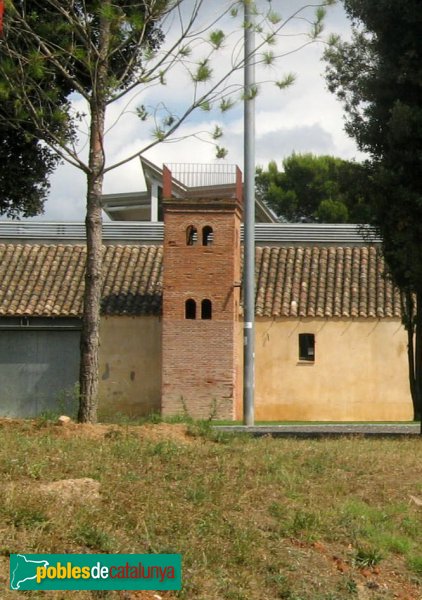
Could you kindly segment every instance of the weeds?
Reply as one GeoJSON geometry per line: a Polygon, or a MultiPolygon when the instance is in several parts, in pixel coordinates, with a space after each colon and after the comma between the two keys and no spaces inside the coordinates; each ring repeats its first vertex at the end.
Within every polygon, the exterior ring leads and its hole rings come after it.
{"type": "Polygon", "coordinates": [[[75,542],[97,552],[111,552],[113,548],[113,541],[110,535],[100,528],[90,523],[82,523],[74,530],[73,537],[75,542]]]}
{"type": "Polygon", "coordinates": [[[422,576],[422,555],[418,555],[420,556],[413,556],[409,557],[408,562],[410,569],[420,576],[422,576]]]}
{"type": "Polygon", "coordinates": [[[365,567],[373,567],[377,565],[382,561],[384,557],[378,548],[370,547],[362,547],[358,548],[354,557],[354,561],[356,565],[360,568],[365,567]]]}
{"type": "Polygon", "coordinates": [[[15,508],[10,508],[6,512],[6,520],[15,527],[19,528],[28,529],[42,527],[48,522],[47,516],[40,510],[36,508],[26,507],[17,507],[15,508]]]}

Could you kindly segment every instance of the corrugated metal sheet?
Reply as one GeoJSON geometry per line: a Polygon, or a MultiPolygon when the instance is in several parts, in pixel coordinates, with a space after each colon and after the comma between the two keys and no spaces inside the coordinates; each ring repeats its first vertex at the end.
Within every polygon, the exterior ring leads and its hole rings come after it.
{"type": "MultiPolygon", "coordinates": [[[[327,245],[356,245],[381,242],[369,226],[313,224],[284,224],[262,223],[255,226],[256,245],[316,244],[327,245]]],[[[64,242],[85,241],[85,228],[83,223],[69,222],[19,222],[0,222],[0,239],[21,241],[26,240],[64,242]]],[[[106,243],[124,243],[161,244],[163,240],[164,227],[163,223],[143,222],[105,222],[103,226],[103,238],[106,243]]]]}
{"type": "Polygon", "coordinates": [[[339,224],[268,224],[256,224],[255,229],[256,242],[259,244],[270,244],[274,243],[276,245],[294,243],[292,244],[325,244],[329,245],[336,244],[342,245],[349,244],[357,244],[380,243],[381,240],[376,235],[373,229],[367,225],[339,224]]]}
{"type": "MultiPolygon", "coordinates": [[[[45,222],[41,221],[27,222],[14,222],[0,222],[0,239],[9,240],[27,241],[32,240],[37,241],[70,242],[75,241],[80,242],[85,240],[85,225],[81,222],[45,222]]],[[[132,242],[137,243],[163,243],[164,223],[142,222],[105,222],[103,226],[103,240],[118,243],[132,242]]]]}

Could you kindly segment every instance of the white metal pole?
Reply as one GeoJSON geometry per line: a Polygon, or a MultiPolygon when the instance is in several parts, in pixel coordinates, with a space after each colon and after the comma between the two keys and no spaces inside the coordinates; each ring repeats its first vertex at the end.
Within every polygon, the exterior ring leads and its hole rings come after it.
{"type": "Polygon", "coordinates": [[[255,70],[253,62],[254,44],[254,35],[251,0],[244,0],[244,52],[245,58],[244,81],[244,270],[243,288],[244,292],[244,377],[243,400],[243,421],[246,426],[254,426],[255,355],[254,351],[255,291],[255,70]]]}

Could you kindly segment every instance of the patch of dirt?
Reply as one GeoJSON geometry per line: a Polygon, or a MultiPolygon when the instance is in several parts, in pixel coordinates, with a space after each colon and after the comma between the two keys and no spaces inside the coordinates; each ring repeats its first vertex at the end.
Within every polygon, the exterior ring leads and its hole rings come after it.
{"type": "Polygon", "coordinates": [[[324,557],[325,569],[328,565],[332,572],[355,584],[356,588],[356,595],[359,600],[377,600],[381,598],[400,600],[422,600],[422,594],[420,586],[411,582],[404,566],[402,557],[394,556],[388,558],[372,568],[360,568],[353,562],[353,548],[322,543],[318,541],[309,543],[294,539],[290,539],[291,544],[295,547],[306,549],[312,553],[324,557]]]}
{"type": "Polygon", "coordinates": [[[170,424],[163,423],[154,425],[150,424],[143,426],[141,431],[139,431],[140,436],[144,436],[153,441],[170,440],[176,442],[181,442],[190,444],[194,442],[194,438],[187,433],[187,426],[183,424],[170,424]]]}
{"type": "Polygon", "coordinates": [[[54,427],[56,435],[65,437],[76,436],[86,437],[90,439],[117,438],[128,434],[152,441],[157,442],[165,440],[170,440],[175,442],[192,443],[192,437],[187,435],[187,427],[182,424],[166,424],[166,423],[131,426],[108,424],[81,424],[72,422],[62,426],[58,425],[54,427]]]}
{"type": "Polygon", "coordinates": [[[34,481],[30,483],[26,482],[9,482],[2,485],[2,492],[5,497],[28,496],[32,498],[39,498],[48,514],[56,514],[58,509],[60,510],[72,508],[76,505],[81,505],[94,504],[100,500],[100,483],[90,478],[82,478],[78,479],[66,479],[45,483],[34,481]]]}
{"type": "Polygon", "coordinates": [[[44,494],[48,494],[57,498],[64,502],[93,502],[100,499],[100,483],[90,478],[80,478],[78,479],[66,479],[38,485],[34,484],[34,489],[44,494]]]}
{"type": "Polygon", "coordinates": [[[130,592],[123,592],[122,600],[171,600],[175,598],[174,594],[170,592],[140,591],[134,591],[130,592]]]}
{"type": "Polygon", "coordinates": [[[187,426],[183,424],[169,424],[165,423],[136,425],[105,424],[99,423],[94,425],[90,424],[82,424],[71,421],[65,424],[46,422],[45,424],[35,420],[27,420],[0,418],[0,428],[20,428],[25,427],[32,432],[37,430],[44,431],[47,427],[58,437],[68,438],[73,437],[80,437],[98,440],[106,438],[114,439],[127,434],[137,436],[140,438],[156,442],[167,440],[189,444],[196,440],[187,434],[187,426]]]}

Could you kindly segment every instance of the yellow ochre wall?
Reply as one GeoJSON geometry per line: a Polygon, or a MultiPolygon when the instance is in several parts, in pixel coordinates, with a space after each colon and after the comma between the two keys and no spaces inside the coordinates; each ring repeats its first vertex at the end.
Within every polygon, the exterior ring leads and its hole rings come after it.
{"type": "MultiPolygon", "coordinates": [[[[408,380],[405,330],[398,319],[324,319],[292,318],[277,319],[257,318],[255,326],[256,336],[255,420],[376,421],[411,420],[413,415],[408,380]],[[298,361],[298,333],[315,333],[315,363],[298,361]]],[[[162,350],[161,345],[161,321],[157,316],[131,317],[101,317],[99,418],[112,417],[119,413],[134,418],[160,411],[162,350]]],[[[238,378],[242,380],[242,352],[239,352],[238,378]]],[[[243,327],[239,324],[239,351],[243,346],[243,327]]],[[[237,405],[236,417],[241,419],[241,406],[237,405]]]]}
{"type": "Polygon", "coordinates": [[[100,329],[100,359],[99,418],[114,417],[120,413],[131,418],[139,417],[160,412],[161,398],[161,321],[158,317],[150,316],[136,317],[115,316],[101,318],[100,329]]]}
{"type": "Polygon", "coordinates": [[[411,399],[409,389],[405,330],[398,319],[313,319],[309,318],[271,319],[258,318],[256,322],[256,369],[255,418],[259,420],[373,421],[411,420],[413,416],[411,399]],[[313,333],[315,337],[315,363],[299,361],[298,333],[313,333]]]}

